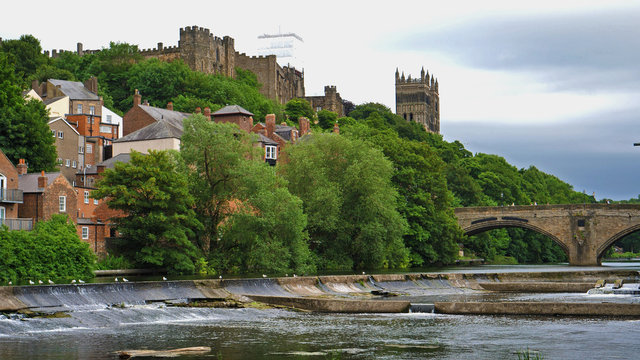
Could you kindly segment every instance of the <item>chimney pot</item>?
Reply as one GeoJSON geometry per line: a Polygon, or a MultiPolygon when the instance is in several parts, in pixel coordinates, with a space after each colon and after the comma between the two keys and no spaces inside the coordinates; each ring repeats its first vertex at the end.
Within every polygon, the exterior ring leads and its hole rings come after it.
{"type": "Polygon", "coordinates": [[[209,107],[205,107],[204,111],[204,115],[207,119],[207,120],[211,121],[211,111],[209,107]]]}
{"type": "Polygon", "coordinates": [[[168,102],[167,105],[167,109],[173,111],[173,104],[172,102],[168,102]]]}
{"type": "Polygon", "coordinates": [[[42,171],[40,177],[38,177],[38,188],[46,188],[47,184],[47,178],[45,175],[44,171],[42,171]]]}
{"type": "Polygon", "coordinates": [[[139,89],[135,89],[135,91],[133,97],[133,106],[139,106],[141,103],[141,96],[138,90],[139,89]]]}
{"type": "Polygon", "coordinates": [[[267,114],[265,118],[265,122],[267,134],[266,136],[270,138],[272,137],[275,131],[275,122],[276,118],[275,114],[267,114]]]}
{"type": "Polygon", "coordinates": [[[19,159],[19,162],[17,166],[16,167],[19,175],[23,175],[27,173],[28,166],[27,165],[25,161],[25,159],[19,159]]]}
{"type": "Polygon", "coordinates": [[[201,109],[200,107],[196,107],[195,112],[196,114],[200,114],[201,113],[201,109]]]}

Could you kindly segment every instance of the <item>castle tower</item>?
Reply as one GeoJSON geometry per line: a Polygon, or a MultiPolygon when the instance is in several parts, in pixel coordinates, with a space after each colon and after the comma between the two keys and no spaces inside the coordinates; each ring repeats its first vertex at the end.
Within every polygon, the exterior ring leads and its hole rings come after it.
{"type": "Polygon", "coordinates": [[[180,28],[180,38],[178,46],[180,53],[180,58],[193,70],[209,74],[221,74],[234,78],[235,72],[234,54],[235,56],[234,40],[228,36],[221,39],[211,34],[209,29],[195,26],[180,28]]]}
{"type": "Polygon", "coordinates": [[[417,122],[423,125],[427,131],[434,133],[439,133],[440,127],[439,97],[437,80],[431,75],[422,68],[421,73],[419,78],[412,78],[410,74],[406,79],[403,73],[401,77],[397,68],[395,75],[396,97],[396,114],[403,117],[405,120],[417,122]]]}

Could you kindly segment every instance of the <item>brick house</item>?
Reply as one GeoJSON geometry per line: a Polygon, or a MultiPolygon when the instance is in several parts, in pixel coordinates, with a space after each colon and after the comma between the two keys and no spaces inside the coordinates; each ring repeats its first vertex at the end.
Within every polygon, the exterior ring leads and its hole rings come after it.
{"type": "Polygon", "coordinates": [[[77,194],[73,187],[61,172],[46,173],[42,172],[38,173],[23,174],[19,175],[19,188],[23,193],[23,203],[19,204],[18,211],[19,217],[24,218],[31,218],[34,222],[50,219],[52,214],[67,214],[75,224],[77,221],[77,213],[76,209],[77,199],[77,194]]]}
{"type": "MultiPolygon", "coordinates": [[[[19,171],[0,149],[0,225],[6,225],[11,230],[30,230],[32,227],[32,221],[29,219],[20,219],[18,207],[23,203],[23,193],[19,186],[19,171]]],[[[23,159],[21,159],[18,167],[26,172],[26,165],[23,159]]]]}
{"type": "Polygon", "coordinates": [[[55,145],[57,152],[57,166],[59,171],[66,177],[69,182],[74,182],[76,172],[83,167],[84,161],[83,156],[83,144],[84,140],[77,130],[62,117],[55,117],[48,122],[52,135],[55,139],[55,145]]]}
{"type": "Polygon", "coordinates": [[[131,109],[124,114],[123,121],[123,136],[126,136],[147,126],[162,120],[173,121],[181,121],[191,114],[179,112],[173,110],[173,105],[170,101],[165,109],[149,106],[147,102],[141,103],[141,95],[136,88],[133,98],[133,105],[131,109]]]}

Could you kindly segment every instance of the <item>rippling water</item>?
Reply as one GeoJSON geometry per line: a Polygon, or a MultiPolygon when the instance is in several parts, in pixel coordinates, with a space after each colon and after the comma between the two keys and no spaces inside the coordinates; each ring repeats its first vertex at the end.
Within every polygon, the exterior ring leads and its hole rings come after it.
{"type": "Polygon", "coordinates": [[[0,358],[5,359],[114,359],[116,351],[127,349],[165,349],[196,346],[210,346],[213,350],[209,355],[188,358],[235,359],[330,358],[353,359],[517,359],[516,351],[528,349],[539,352],[547,359],[627,359],[636,358],[640,344],[640,321],[619,319],[533,317],[525,316],[457,316],[433,314],[315,314],[276,310],[239,309],[178,308],[161,305],[141,305],[124,308],[106,308],[71,312],[71,318],[51,319],[0,319],[0,358]]]}

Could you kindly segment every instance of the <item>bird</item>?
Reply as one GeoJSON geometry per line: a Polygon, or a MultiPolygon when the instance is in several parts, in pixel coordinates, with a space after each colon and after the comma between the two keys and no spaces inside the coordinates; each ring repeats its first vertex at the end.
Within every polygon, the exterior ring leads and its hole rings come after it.
{"type": "Polygon", "coordinates": [[[365,272],[363,270],[362,275],[365,275],[365,272]]]}
{"type": "Polygon", "coordinates": [[[50,278],[48,281],[49,284],[54,284],[54,283],[50,278]]]}
{"type": "Polygon", "coordinates": [[[289,276],[287,272],[285,275],[287,278],[289,276]]]}
{"type": "Polygon", "coordinates": [[[32,285],[33,285],[35,284],[36,283],[31,280],[29,280],[29,284],[32,285]]]}
{"type": "Polygon", "coordinates": [[[77,281],[80,283],[84,283],[86,282],[81,279],[77,281]]]}
{"type": "Polygon", "coordinates": [[[163,281],[167,281],[167,278],[163,276],[162,279],[163,281]]]}
{"type": "Polygon", "coordinates": [[[43,281],[42,280],[38,280],[38,282],[39,284],[43,284],[43,281]]]}
{"type": "Polygon", "coordinates": [[[296,277],[298,276],[295,274],[293,274],[294,279],[296,277]]]}
{"type": "Polygon", "coordinates": [[[8,285],[12,285],[12,281],[10,281],[9,280],[8,285]]]}
{"type": "Polygon", "coordinates": [[[119,281],[117,277],[113,280],[116,282],[118,282],[119,281]]]}
{"type": "Polygon", "coordinates": [[[219,277],[219,279],[222,279],[223,278],[221,274],[219,277]]]}
{"type": "Polygon", "coordinates": [[[74,278],[72,281],[71,279],[71,284],[75,284],[76,282],[76,281],[74,278]]]}
{"type": "Polygon", "coordinates": [[[128,282],[130,280],[127,280],[127,279],[123,277],[122,279],[124,282],[128,282]]]}
{"type": "Polygon", "coordinates": [[[268,276],[264,274],[263,275],[262,273],[262,277],[265,278],[268,276]]]}

